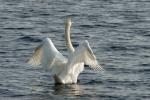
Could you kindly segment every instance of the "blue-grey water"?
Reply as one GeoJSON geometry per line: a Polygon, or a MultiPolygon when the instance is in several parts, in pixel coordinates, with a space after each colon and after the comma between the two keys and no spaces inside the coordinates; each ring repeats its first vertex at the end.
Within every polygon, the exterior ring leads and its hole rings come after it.
{"type": "Polygon", "coordinates": [[[0,100],[61,100],[65,99],[84,100],[86,99],[91,100],[150,100],[150,0],[0,0],[0,100]],[[104,67],[105,71],[98,74],[87,70],[80,74],[78,83],[73,85],[55,85],[53,80],[51,74],[40,67],[38,68],[34,68],[27,64],[26,62],[30,57],[34,50],[45,37],[50,37],[59,51],[65,55],[67,55],[64,37],[64,23],[68,17],[71,17],[73,21],[72,32],[72,40],[75,47],[83,40],[88,40],[100,64],[104,67]]]}

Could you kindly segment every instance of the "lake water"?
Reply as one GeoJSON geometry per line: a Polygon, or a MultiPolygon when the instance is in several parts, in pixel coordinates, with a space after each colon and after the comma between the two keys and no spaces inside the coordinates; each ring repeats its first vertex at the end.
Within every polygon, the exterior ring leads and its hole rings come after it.
{"type": "Polygon", "coordinates": [[[150,0],[58,0],[0,0],[0,100],[61,100],[65,99],[84,100],[86,99],[91,100],[150,100],[150,0]],[[97,74],[90,71],[86,68],[84,72],[80,74],[78,83],[73,85],[55,85],[50,73],[40,67],[34,68],[27,64],[26,62],[30,57],[34,50],[45,37],[50,37],[59,51],[65,55],[67,55],[64,37],[64,23],[68,17],[71,17],[73,21],[72,32],[72,40],[75,47],[83,40],[88,40],[100,64],[104,67],[105,71],[97,74]]]}

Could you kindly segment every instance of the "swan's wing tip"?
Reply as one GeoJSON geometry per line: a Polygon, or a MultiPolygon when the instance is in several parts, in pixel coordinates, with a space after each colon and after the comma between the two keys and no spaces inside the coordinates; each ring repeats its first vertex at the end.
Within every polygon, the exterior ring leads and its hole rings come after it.
{"type": "Polygon", "coordinates": [[[41,60],[42,52],[41,47],[42,49],[42,44],[41,44],[37,47],[36,48],[34,52],[29,60],[27,60],[27,63],[34,67],[39,65],[40,63],[41,65],[41,60]]]}
{"type": "Polygon", "coordinates": [[[39,65],[41,63],[38,63],[33,60],[35,58],[31,58],[25,62],[33,67],[35,67],[39,65]]]}
{"type": "Polygon", "coordinates": [[[105,70],[102,66],[98,64],[99,65],[92,65],[94,66],[91,65],[90,67],[93,71],[98,72],[105,71],[105,70]]]}

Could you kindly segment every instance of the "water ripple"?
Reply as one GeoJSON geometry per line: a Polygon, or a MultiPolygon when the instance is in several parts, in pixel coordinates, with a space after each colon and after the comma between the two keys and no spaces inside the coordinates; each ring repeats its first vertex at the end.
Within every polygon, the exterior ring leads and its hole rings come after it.
{"type": "Polygon", "coordinates": [[[18,40],[29,42],[41,42],[43,40],[29,36],[24,36],[17,39],[18,40]]]}

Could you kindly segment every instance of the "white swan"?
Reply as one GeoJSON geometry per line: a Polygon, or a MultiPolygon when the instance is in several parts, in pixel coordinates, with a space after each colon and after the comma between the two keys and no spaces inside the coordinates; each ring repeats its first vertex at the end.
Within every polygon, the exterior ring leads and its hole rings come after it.
{"type": "Polygon", "coordinates": [[[44,39],[42,43],[35,49],[35,51],[29,61],[27,62],[33,66],[37,66],[41,63],[43,67],[48,68],[49,68],[54,76],[55,83],[68,84],[77,83],[77,79],[79,74],[83,71],[84,67],[85,64],[90,66],[92,69],[97,70],[97,71],[102,69],[102,68],[98,63],[94,54],[93,53],[87,40],[86,40],[79,44],[79,45],[75,50],[74,47],[72,45],[70,37],[70,33],[71,27],[72,24],[71,19],[68,19],[66,24],[65,31],[65,35],[67,46],[68,51],[69,53],[67,58],[62,55],[55,47],[50,38],[48,38],[44,39]]]}

